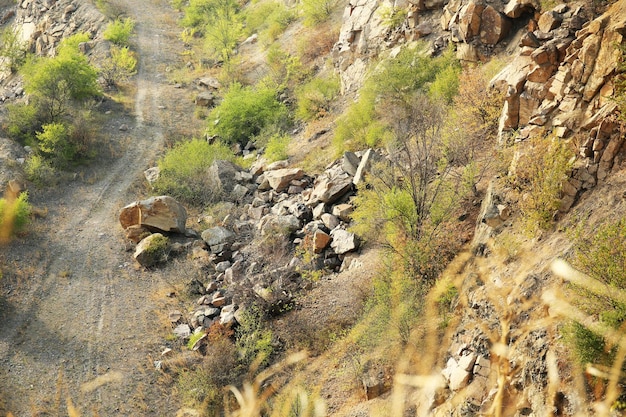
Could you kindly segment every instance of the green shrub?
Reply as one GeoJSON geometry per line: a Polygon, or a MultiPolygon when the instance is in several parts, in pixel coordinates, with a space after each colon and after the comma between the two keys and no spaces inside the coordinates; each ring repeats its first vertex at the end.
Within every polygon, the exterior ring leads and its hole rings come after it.
{"type": "Polygon", "coordinates": [[[607,351],[605,342],[603,337],[596,334],[579,323],[575,322],[569,322],[564,327],[562,331],[566,343],[573,347],[572,351],[574,358],[580,365],[595,364],[610,365],[613,361],[613,355],[607,351]]]}
{"type": "Polygon", "coordinates": [[[238,13],[228,13],[220,9],[206,26],[204,35],[207,48],[213,57],[218,60],[229,61],[232,56],[234,51],[243,32],[243,24],[238,13]]]}
{"type": "Polygon", "coordinates": [[[41,124],[40,116],[37,107],[33,105],[18,103],[7,104],[6,131],[10,137],[15,139],[24,144],[35,144],[35,131],[40,128],[41,124]]]}
{"type": "Polygon", "coordinates": [[[0,198],[0,237],[8,237],[16,233],[23,231],[29,221],[32,208],[29,202],[27,193],[22,193],[15,199],[11,201],[5,198],[0,198]]]}
{"type": "Polygon", "coordinates": [[[340,84],[337,77],[328,78],[320,77],[315,77],[308,82],[297,89],[296,92],[297,105],[296,116],[303,120],[307,121],[323,117],[329,112],[332,104],[339,93],[340,89],[340,84]]]}
{"type": "Polygon", "coordinates": [[[263,320],[263,314],[258,307],[253,306],[244,311],[241,317],[240,325],[236,331],[236,345],[239,353],[240,363],[243,369],[248,369],[254,362],[260,371],[269,364],[273,350],[272,341],[273,335],[270,329],[268,329],[263,320]]]}
{"type": "Polygon", "coordinates": [[[212,24],[216,16],[220,15],[224,17],[228,20],[233,16],[239,12],[239,5],[233,0],[189,0],[188,6],[184,8],[184,16],[181,21],[181,26],[188,28],[196,28],[202,30],[204,30],[206,26],[212,24]]]}
{"type": "Polygon", "coordinates": [[[210,112],[208,133],[216,135],[228,144],[237,143],[244,144],[253,139],[265,129],[277,124],[285,123],[288,116],[286,106],[277,100],[277,93],[274,89],[244,87],[239,84],[233,84],[226,93],[221,103],[210,112]]]}
{"type": "Polygon", "coordinates": [[[194,139],[181,143],[171,149],[157,162],[161,172],[158,180],[154,185],[155,191],[160,194],[167,194],[187,202],[200,205],[218,200],[220,196],[220,190],[208,179],[207,171],[215,159],[234,160],[234,156],[228,147],[219,143],[211,144],[201,139],[194,139]]]}
{"type": "Polygon", "coordinates": [[[450,105],[459,91],[461,69],[460,65],[447,65],[437,75],[429,88],[429,92],[432,97],[443,101],[450,105]]]}
{"type": "Polygon", "coordinates": [[[245,12],[245,25],[247,34],[259,33],[259,36],[264,43],[268,44],[274,41],[288,26],[296,17],[293,11],[289,10],[284,3],[274,0],[260,1],[249,6],[245,12]]]}
{"type": "Polygon", "coordinates": [[[287,149],[291,139],[288,135],[280,134],[274,134],[269,140],[266,146],[264,154],[265,158],[270,162],[288,159],[287,149]]]}
{"type": "Polygon", "coordinates": [[[333,141],[338,153],[346,149],[351,150],[379,146],[386,142],[389,136],[387,126],[394,115],[392,109],[400,107],[410,107],[416,92],[428,93],[435,98],[439,96],[446,100],[450,100],[456,94],[460,67],[450,48],[441,57],[432,58],[427,55],[425,46],[419,43],[416,47],[404,48],[396,57],[382,62],[377,69],[366,81],[358,100],[350,106],[343,116],[338,120],[333,141]]]}
{"type": "Polygon", "coordinates": [[[134,30],[135,22],[132,18],[118,19],[108,24],[103,34],[103,38],[119,46],[128,46],[130,38],[134,30]]]}
{"type": "Polygon", "coordinates": [[[55,183],[56,179],[56,173],[51,163],[40,154],[33,154],[26,160],[25,167],[25,173],[29,181],[34,183],[39,186],[50,185],[55,183]]]}
{"type": "Polygon", "coordinates": [[[107,86],[112,86],[127,82],[131,77],[137,73],[137,59],[136,54],[127,47],[120,48],[113,46],[110,51],[111,56],[103,61],[100,68],[100,74],[107,86]]]}
{"type": "Polygon", "coordinates": [[[286,52],[278,43],[271,45],[268,49],[266,59],[270,71],[270,75],[266,77],[259,84],[278,91],[293,88],[298,84],[305,80],[309,75],[308,69],[302,63],[299,57],[286,52]]]}
{"type": "MultiPolygon", "coordinates": [[[[575,267],[608,288],[610,293],[612,288],[616,293],[626,289],[626,276],[624,272],[626,268],[626,219],[621,219],[617,221],[601,225],[591,236],[584,236],[578,235],[573,249],[572,262],[575,267]]],[[[582,364],[592,363],[611,367],[614,359],[616,347],[608,345],[603,336],[595,333],[578,322],[570,322],[563,330],[565,338],[573,348],[574,357],[582,364]]],[[[617,300],[605,295],[600,295],[571,283],[569,290],[576,294],[573,298],[575,305],[591,317],[595,317],[602,323],[612,328],[617,329],[621,328],[626,321],[626,305],[617,300]]],[[[579,235],[586,228],[581,224],[579,235]]]]}
{"type": "Polygon", "coordinates": [[[398,28],[406,19],[408,14],[407,9],[402,7],[384,6],[377,9],[377,13],[379,13],[383,23],[387,27],[393,29],[398,28]]]}
{"type": "Polygon", "coordinates": [[[337,155],[341,155],[345,150],[357,150],[369,147],[377,147],[381,145],[387,136],[387,131],[383,123],[377,118],[374,99],[371,92],[363,91],[357,101],[350,105],[344,114],[338,119],[333,138],[333,145],[337,155]]]}
{"type": "Polygon", "coordinates": [[[50,123],[42,126],[43,130],[36,135],[39,145],[39,150],[52,159],[57,164],[62,167],[75,158],[76,150],[72,143],[70,143],[67,127],[63,124],[59,123],[50,123]]]}
{"type": "Polygon", "coordinates": [[[304,23],[309,26],[313,26],[322,22],[328,19],[337,5],[337,0],[302,0],[301,6],[304,17],[304,23]]]}
{"type": "Polygon", "coordinates": [[[520,209],[524,215],[524,229],[528,234],[533,234],[539,229],[547,229],[554,223],[554,216],[560,206],[563,183],[567,180],[571,168],[573,153],[571,147],[556,137],[549,137],[545,138],[535,137],[528,142],[526,151],[517,161],[514,180],[514,184],[525,194],[525,198],[521,199],[519,205],[520,209]]]}

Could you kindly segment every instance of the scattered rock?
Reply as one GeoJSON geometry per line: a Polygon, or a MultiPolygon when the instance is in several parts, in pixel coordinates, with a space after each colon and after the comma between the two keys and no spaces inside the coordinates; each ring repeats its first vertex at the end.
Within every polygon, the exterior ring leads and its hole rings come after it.
{"type": "Polygon", "coordinates": [[[331,233],[332,241],[331,246],[336,254],[341,255],[354,250],[358,249],[359,245],[359,241],[355,234],[347,231],[343,229],[334,229],[331,233]]]}

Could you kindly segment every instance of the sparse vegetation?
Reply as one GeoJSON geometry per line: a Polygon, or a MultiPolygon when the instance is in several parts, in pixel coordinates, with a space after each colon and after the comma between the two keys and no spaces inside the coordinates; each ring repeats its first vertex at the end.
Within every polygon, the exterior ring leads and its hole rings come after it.
{"type": "MultiPolygon", "coordinates": [[[[626,220],[621,219],[615,222],[602,225],[590,236],[582,236],[577,239],[573,256],[573,264],[580,270],[617,293],[626,289],[626,278],[623,273],[626,268],[626,220]]],[[[596,333],[579,322],[571,322],[566,328],[565,333],[573,346],[575,355],[582,365],[590,363],[610,367],[615,359],[616,347],[607,342],[602,335],[596,333]]],[[[614,329],[619,329],[626,320],[626,305],[617,298],[597,294],[577,285],[573,285],[571,290],[577,294],[575,305],[591,317],[597,318],[600,322],[614,329]]]]}
{"type": "Polygon", "coordinates": [[[337,5],[337,0],[303,0],[301,6],[305,24],[312,26],[313,25],[321,23],[328,19],[337,5]]]}
{"type": "Polygon", "coordinates": [[[323,117],[329,113],[332,104],[338,95],[340,88],[339,80],[335,77],[322,77],[318,76],[313,78],[305,84],[299,87],[296,91],[297,108],[296,112],[296,116],[303,120],[307,121],[323,117]]]}
{"type": "Polygon", "coordinates": [[[283,134],[276,134],[271,136],[266,146],[264,154],[265,158],[270,162],[278,161],[287,159],[288,155],[287,152],[287,148],[291,140],[290,136],[283,134]]]}
{"type": "Polygon", "coordinates": [[[527,233],[532,235],[539,229],[547,229],[552,226],[561,201],[563,184],[571,170],[573,153],[570,147],[557,138],[549,136],[544,138],[540,137],[532,138],[528,146],[515,165],[513,183],[526,194],[519,204],[520,209],[524,214],[524,228],[527,233]]]}
{"type": "Polygon", "coordinates": [[[265,1],[258,1],[248,6],[245,11],[245,30],[248,35],[258,33],[261,40],[264,44],[269,45],[275,41],[284,31],[291,22],[295,20],[296,16],[295,12],[287,7],[284,3],[276,0],[267,0],[265,1]]]}

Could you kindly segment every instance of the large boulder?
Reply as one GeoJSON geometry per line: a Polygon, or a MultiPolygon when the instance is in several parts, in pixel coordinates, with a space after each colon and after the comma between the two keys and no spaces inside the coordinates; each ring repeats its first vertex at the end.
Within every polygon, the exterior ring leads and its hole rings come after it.
{"type": "Polygon", "coordinates": [[[286,168],[284,169],[279,169],[265,172],[265,177],[268,182],[270,187],[276,191],[279,192],[285,191],[288,188],[291,181],[300,179],[304,176],[304,172],[298,168],[286,168]]]}
{"type": "Polygon", "coordinates": [[[186,209],[177,201],[173,198],[168,196],[159,196],[132,203],[122,208],[119,217],[120,223],[124,229],[136,225],[145,227],[150,230],[155,231],[184,233],[187,216],[186,209]]]}
{"type": "Polygon", "coordinates": [[[501,41],[509,34],[511,27],[511,23],[508,18],[493,7],[489,5],[483,10],[482,15],[480,31],[480,38],[482,43],[488,45],[494,45],[501,41]]]}

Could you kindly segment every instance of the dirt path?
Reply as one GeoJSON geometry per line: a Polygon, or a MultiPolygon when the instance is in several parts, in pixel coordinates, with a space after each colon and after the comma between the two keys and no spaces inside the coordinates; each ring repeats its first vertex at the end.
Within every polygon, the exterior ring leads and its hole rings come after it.
{"type": "MultiPolygon", "coordinates": [[[[178,62],[181,45],[176,36],[175,15],[167,0],[115,0],[137,23],[136,44],[140,58],[134,117],[127,132],[120,132],[117,128],[124,118],[113,118],[105,128],[120,135],[117,139],[126,146],[118,159],[105,167],[88,181],[77,180],[44,197],[50,213],[28,236],[12,243],[12,250],[3,250],[4,264],[13,266],[13,273],[1,281],[0,306],[0,415],[10,410],[17,417],[33,415],[66,415],[65,402],[69,396],[85,416],[173,416],[177,407],[168,395],[164,395],[152,362],[161,352],[160,324],[155,314],[159,294],[165,294],[171,287],[167,271],[138,271],[131,261],[131,254],[125,252],[117,215],[122,206],[140,197],[129,191],[145,169],[154,161],[163,145],[166,134],[192,116],[185,93],[168,84],[165,73],[167,67],[178,62]]],[[[34,191],[32,201],[43,199],[34,191]]]]}

